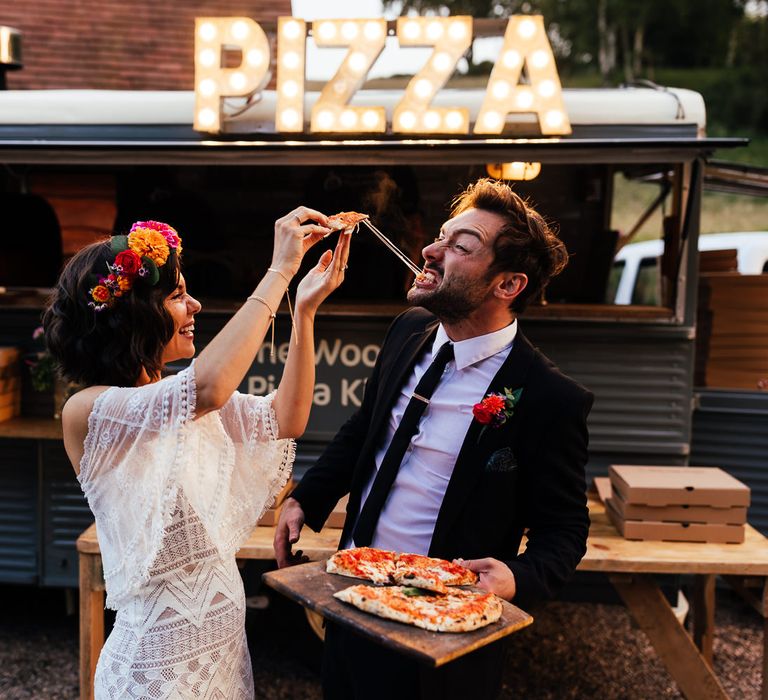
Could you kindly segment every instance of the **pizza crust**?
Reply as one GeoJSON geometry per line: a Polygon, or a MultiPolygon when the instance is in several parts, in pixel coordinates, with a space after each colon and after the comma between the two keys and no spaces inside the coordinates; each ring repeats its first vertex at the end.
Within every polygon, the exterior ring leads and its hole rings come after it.
{"type": "Polygon", "coordinates": [[[383,588],[378,588],[362,584],[357,584],[334,594],[335,598],[352,605],[363,611],[384,618],[416,626],[430,631],[456,633],[472,631],[498,621],[502,613],[502,605],[500,599],[492,593],[482,593],[456,589],[444,595],[407,595],[405,591],[414,590],[404,586],[394,586],[383,588]]]}

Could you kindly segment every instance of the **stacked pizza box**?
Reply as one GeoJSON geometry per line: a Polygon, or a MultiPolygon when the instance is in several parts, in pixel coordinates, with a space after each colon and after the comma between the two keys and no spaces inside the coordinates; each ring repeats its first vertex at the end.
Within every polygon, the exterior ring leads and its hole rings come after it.
{"type": "Polygon", "coordinates": [[[342,529],[346,518],[346,512],[349,496],[345,495],[336,505],[326,521],[324,527],[338,529],[342,529]]]}
{"type": "Polygon", "coordinates": [[[744,541],[747,510],[750,500],[750,490],[746,485],[719,468],[707,467],[612,465],[609,472],[610,496],[605,499],[606,510],[613,524],[625,538],[637,540],[663,540],[689,542],[740,543],[744,541]]]}
{"type": "Polygon", "coordinates": [[[768,275],[742,275],[734,273],[711,273],[701,275],[697,321],[697,336],[695,380],[699,386],[756,390],[760,382],[768,377],[768,275]]]}
{"type": "Polygon", "coordinates": [[[8,420],[20,414],[21,404],[20,353],[18,348],[12,347],[0,347],[0,421],[8,420]]]}

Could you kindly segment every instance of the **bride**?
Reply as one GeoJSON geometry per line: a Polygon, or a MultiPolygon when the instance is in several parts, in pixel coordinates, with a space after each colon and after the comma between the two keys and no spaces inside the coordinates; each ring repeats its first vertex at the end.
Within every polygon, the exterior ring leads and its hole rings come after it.
{"type": "Polygon", "coordinates": [[[65,377],[87,386],[68,401],[62,415],[65,447],[96,520],[107,592],[107,606],[117,611],[114,627],[99,657],[95,680],[95,698],[111,698],[253,698],[254,688],[244,628],[244,591],[234,555],[289,476],[294,456],[293,438],[304,433],[314,391],[314,318],[319,304],[343,281],[351,236],[342,234],[333,253],[327,251],[298,285],[294,329],[280,387],[264,398],[236,392],[255,358],[279,304],[308,249],[329,232],[327,217],[302,206],[276,222],[272,264],[252,294],[189,367],[173,376],[160,377],[166,363],[194,356],[194,318],[202,305],[187,292],[181,268],[181,242],[175,229],[156,221],[136,222],[128,235],[89,245],[73,257],[62,273],[44,317],[45,338],[65,377]]]}

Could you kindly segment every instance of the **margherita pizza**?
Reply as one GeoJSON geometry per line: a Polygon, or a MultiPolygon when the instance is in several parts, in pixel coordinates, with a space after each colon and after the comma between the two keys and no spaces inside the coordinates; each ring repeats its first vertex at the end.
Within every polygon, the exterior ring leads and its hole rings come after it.
{"type": "Polygon", "coordinates": [[[350,231],[362,221],[369,218],[367,214],[363,214],[351,211],[349,212],[341,212],[328,217],[330,224],[330,228],[335,231],[345,230],[350,231]]]}
{"type": "Polygon", "coordinates": [[[476,583],[478,579],[475,573],[464,567],[448,561],[417,554],[398,553],[366,547],[338,551],[329,559],[326,569],[329,573],[335,573],[348,576],[367,579],[377,584],[385,584],[394,583],[417,587],[440,593],[448,592],[447,586],[471,585],[476,583]]]}
{"type": "Polygon", "coordinates": [[[366,547],[341,550],[330,557],[326,566],[326,572],[369,580],[376,584],[382,585],[391,583],[395,571],[396,553],[389,551],[366,547]]]}
{"type": "Polygon", "coordinates": [[[461,589],[455,589],[444,595],[437,595],[415,588],[402,586],[378,587],[360,584],[349,587],[334,594],[337,599],[350,604],[366,612],[436,632],[466,632],[474,630],[497,621],[502,615],[502,605],[500,599],[492,593],[473,592],[461,589]]]}

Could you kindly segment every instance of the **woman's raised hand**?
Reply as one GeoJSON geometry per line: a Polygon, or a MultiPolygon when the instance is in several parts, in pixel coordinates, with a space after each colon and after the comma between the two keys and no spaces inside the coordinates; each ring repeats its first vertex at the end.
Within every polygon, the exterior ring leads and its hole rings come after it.
{"type": "Polygon", "coordinates": [[[336,246],[333,252],[329,250],[324,252],[316,266],[311,269],[298,285],[296,301],[297,311],[301,311],[314,314],[319,306],[343,281],[349,255],[351,237],[351,233],[341,232],[336,246]]]}
{"type": "Polygon", "coordinates": [[[279,270],[288,277],[295,275],[299,268],[304,255],[313,245],[330,233],[331,229],[327,228],[328,220],[325,215],[315,210],[300,206],[275,222],[275,233],[273,253],[271,267],[279,270]],[[313,221],[317,223],[304,223],[313,221]]]}

